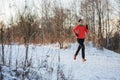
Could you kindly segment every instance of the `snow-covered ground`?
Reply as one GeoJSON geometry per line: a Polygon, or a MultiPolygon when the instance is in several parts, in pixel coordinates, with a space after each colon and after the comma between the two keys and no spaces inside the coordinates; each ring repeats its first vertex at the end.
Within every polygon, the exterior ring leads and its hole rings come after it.
{"type": "MultiPolygon", "coordinates": [[[[85,49],[87,61],[83,63],[81,59],[81,52],[80,50],[78,57],[77,55],[77,60],[73,60],[73,56],[78,45],[76,42],[75,44],[71,44],[69,48],[68,46],[68,49],[60,49],[55,46],[51,45],[41,46],[43,45],[30,45],[29,50],[29,59],[31,59],[32,63],[32,68],[29,68],[32,73],[30,74],[29,75],[29,79],[32,80],[57,80],[58,77],[57,73],[60,72],[61,80],[120,80],[120,54],[118,54],[112,51],[106,50],[108,49],[99,50],[93,47],[91,43],[86,44],[86,49],[85,49]],[[60,54],[60,60],[58,57],[60,54]]],[[[16,77],[12,76],[7,72],[10,72],[10,70],[14,70],[15,68],[16,59],[18,61],[18,65],[19,67],[23,64],[25,56],[25,49],[24,45],[17,46],[13,45],[11,49],[12,57],[12,66],[9,71],[8,67],[1,66],[3,67],[2,73],[5,77],[4,80],[12,80],[13,78],[17,80],[18,80],[22,79],[20,78],[21,76],[16,77]]],[[[10,46],[5,46],[5,53],[7,64],[9,60],[10,49],[10,46]]],[[[18,72],[23,71],[22,68],[18,68],[18,72]]],[[[12,72],[11,71],[12,75],[16,74],[13,72],[12,72]]],[[[28,80],[28,78],[25,79],[28,80]]]]}

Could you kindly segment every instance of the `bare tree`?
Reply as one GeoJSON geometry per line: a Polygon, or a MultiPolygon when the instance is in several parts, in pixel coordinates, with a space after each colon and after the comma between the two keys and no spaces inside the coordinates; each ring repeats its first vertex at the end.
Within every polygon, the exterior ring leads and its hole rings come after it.
{"type": "MultiPolygon", "coordinates": [[[[118,6],[118,11],[117,11],[119,15],[118,24],[117,24],[119,35],[120,35],[120,8],[119,10],[120,4],[120,0],[117,0],[118,6]]],[[[120,36],[119,38],[119,48],[118,48],[120,51],[120,36]]]]}
{"type": "Polygon", "coordinates": [[[18,20],[16,25],[14,26],[17,26],[13,28],[16,30],[15,33],[15,37],[19,37],[19,40],[21,36],[22,37],[23,43],[24,43],[26,48],[25,53],[25,59],[24,66],[27,67],[28,65],[28,57],[29,49],[29,45],[33,40],[34,38],[35,40],[35,35],[38,33],[39,29],[39,23],[37,19],[37,17],[35,13],[33,15],[31,12],[31,7],[30,7],[26,4],[28,3],[27,0],[25,0],[25,3],[24,8],[22,13],[19,9],[18,11],[18,15],[17,13],[18,20]]]}
{"type": "Polygon", "coordinates": [[[0,24],[0,37],[2,49],[2,59],[1,57],[2,61],[2,64],[5,64],[5,60],[4,49],[4,30],[5,26],[2,21],[0,24]]]}
{"type": "Polygon", "coordinates": [[[65,24],[64,23],[67,17],[68,17],[66,11],[68,10],[63,9],[60,4],[59,7],[56,3],[53,10],[55,15],[53,18],[54,27],[55,31],[55,38],[58,43],[59,43],[61,49],[62,47],[63,49],[63,43],[65,39],[65,26],[64,28],[65,24]]]}
{"type": "Polygon", "coordinates": [[[20,34],[22,37],[24,41],[24,43],[26,47],[26,51],[25,62],[25,66],[27,66],[28,59],[28,55],[29,51],[28,53],[29,49],[29,44],[31,43],[31,39],[32,39],[35,34],[36,36],[37,31],[38,33],[39,27],[39,23],[35,20],[35,16],[31,16],[31,14],[27,14],[27,15],[24,16],[26,17],[20,16],[20,23],[19,21],[18,25],[20,32],[20,34]]]}

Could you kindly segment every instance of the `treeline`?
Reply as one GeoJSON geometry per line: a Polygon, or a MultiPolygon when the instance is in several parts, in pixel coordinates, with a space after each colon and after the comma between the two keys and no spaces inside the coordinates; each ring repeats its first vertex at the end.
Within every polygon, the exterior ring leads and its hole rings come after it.
{"type": "Polygon", "coordinates": [[[87,23],[89,24],[90,34],[88,36],[88,40],[92,41],[94,45],[95,46],[102,49],[104,47],[115,51],[120,52],[120,14],[119,16],[120,10],[118,10],[118,9],[120,5],[120,1],[118,0],[114,0],[118,3],[115,4],[119,6],[118,7],[114,7],[114,5],[110,5],[113,3],[109,1],[111,0],[86,0],[83,2],[81,2],[80,11],[81,9],[80,14],[82,15],[86,22],[87,23]],[[115,16],[114,10],[118,16],[117,17],[113,16],[114,14],[115,16]]]}
{"type": "MultiPolygon", "coordinates": [[[[115,9],[119,11],[115,11],[119,14],[120,11],[115,7],[111,5],[111,4],[109,0],[87,0],[80,2],[79,0],[75,2],[71,3],[71,5],[69,9],[65,8],[60,2],[55,0],[51,1],[47,0],[41,0],[39,7],[34,4],[30,5],[33,7],[33,12],[32,9],[27,3],[28,3],[27,0],[25,0],[25,3],[23,11],[18,10],[16,14],[16,16],[15,21],[13,18],[15,17],[11,17],[11,20],[10,25],[7,26],[2,23],[3,22],[0,23],[1,27],[0,37],[1,43],[8,44],[16,43],[21,44],[27,44],[25,45],[32,43],[38,44],[38,43],[42,44],[49,43],[54,43],[58,42],[60,46],[60,48],[63,48],[63,43],[66,42],[70,43],[75,41],[75,39],[71,31],[72,27],[76,25],[78,19],[81,18],[84,20],[85,24],[88,24],[90,32],[89,33],[86,40],[88,41],[92,41],[94,45],[95,46],[102,49],[104,47],[114,50],[118,52],[119,52],[120,48],[120,17],[116,18],[112,17],[113,13],[115,9]]],[[[119,0],[115,0],[118,4],[119,7],[119,0]]]]}
{"type": "MultiPolygon", "coordinates": [[[[12,20],[9,26],[3,25],[5,24],[1,22],[0,24],[1,26],[1,34],[0,32],[1,39],[1,43],[10,44],[14,43],[21,44],[28,44],[32,43],[37,44],[56,43],[58,42],[60,44],[60,48],[64,47],[63,46],[63,42],[69,42],[73,41],[71,37],[73,36],[71,32],[71,26],[66,25],[66,21],[68,17],[68,14],[66,13],[70,12],[66,10],[68,9],[59,8],[61,7],[56,7],[54,10],[54,15],[52,16],[44,16],[40,18],[38,18],[38,15],[34,14],[29,13],[31,12],[27,12],[27,8],[24,9],[26,9],[24,13],[18,15],[20,16],[17,16],[17,21],[13,22],[12,20]]],[[[48,15],[48,13],[43,14],[46,15],[44,14],[48,15]]]]}

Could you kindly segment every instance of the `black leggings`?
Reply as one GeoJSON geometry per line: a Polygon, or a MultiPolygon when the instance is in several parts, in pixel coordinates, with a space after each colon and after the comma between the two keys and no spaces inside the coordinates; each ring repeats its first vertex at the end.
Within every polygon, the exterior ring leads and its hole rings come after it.
{"type": "Polygon", "coordinates": [[[82,58],[85,59],[85,48],[84,43],[84,39],[77,39],[77,40],[79,44],[78,48],[75,54],[77,56],[81,48],[82,48],[82,58]]]}

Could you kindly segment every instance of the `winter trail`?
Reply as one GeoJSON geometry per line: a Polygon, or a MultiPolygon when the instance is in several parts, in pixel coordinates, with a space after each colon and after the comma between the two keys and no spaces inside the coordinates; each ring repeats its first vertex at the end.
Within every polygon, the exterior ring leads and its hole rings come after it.
{"type": "Polygon", "coordinates": [[[73,79],[74,80],[120,80],[120,54],[118,54],[116,53],[105,49],[102,51],[95,48],[89,43],[90,44],[86,45],[86,51],[85,49],[86,55],[86,57],[87,61],[83,63],[81,59],[81,50],[79,53],[79,55],[78,55],[76,60],[73,60],[73,55],[75,54],[73,54],[77,48],[77,44],[75,44],[70,48],[66,50],[62,51],[64,52],[61,51],[61,62],[66,68],[65,67],[64,71],[70,73],[66,70],[71,69],[72,69],[71,74],[74,74],[73,79]]]}

